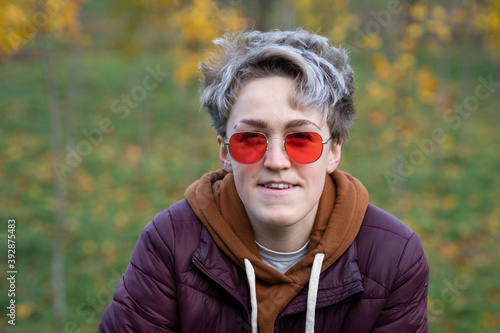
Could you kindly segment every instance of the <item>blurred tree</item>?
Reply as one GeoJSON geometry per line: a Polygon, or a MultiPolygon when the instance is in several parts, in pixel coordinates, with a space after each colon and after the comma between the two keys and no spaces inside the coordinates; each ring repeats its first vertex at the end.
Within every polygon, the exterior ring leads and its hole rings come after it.
{"type": "MultiPolygon", "coordinates": [[[[54,39],[63,42],[72,41],[73,45],[82,41],[81,27],[78,19],[78,15],[82,1],[76,0],[63,2],[52,0],[31,0],[22,2],[5,0],[0,0],[0,60],[17,54],[19,50],[32,40],[38,39],[40,58],[44,69],[45,79],[46,100],[49,119],[50,141],[53,162],[64,160],[65,134],[63,118],[60,106],[61,102],[61,94],[51,53],[51,44],[54,39]]],[[[64,182],[54,175],[55,205],[54,210],[55,219],[51,266],[52,276],[52,288],[54,312],[54,324],[57,331],[61,331],[64,325],[66,304],[65,297],[64,254],[65,222],[67,218],[67,190],[64,182]]],[[[77,102],[78,87],[76,74],[71,81],[71,95],[70,102],[65,108],[66,125],[72,126],[74,122],[74,108],[77,102]]],[[[75,45],[75,50],[73,54],[74,64],[73,69],[79,68],[79,52],[75,45]]]]}
{"type": "MultiPolygon", "coordinates": [[[[40,49],[41,59],[45,74],[46,82],[46,97],[50,126],[50,138],[53,162],[65,160],[64,148],[65,136],[74,138],[74,131],[70,131],[73,127],[78,93],[78,69],[80,65],[80,50],[78,44],[81,40],[81,27],[78,19],[78,15],[82,1],[69,1],[63,4],[55,1],[37,1],[38,8],[34,6],[37,10],[33,15],[33,21],[38,29],[41,38],[40,49]],[[64,107],[64,112],[60,109],[61,99],[61,93],[51,52],[51,40],[54,36],[59,41],[73,41],[72,66],[74,72],[70,81],[70,96],[69,104],[64,107]],[[45,17],[41,21],[36,17],[45,17]],[[64,117],[67,121],[63,122],[64,117]]],[[[55,197],[55,231],[53,239],[52,262],[52,280],[54,311],[55,318],[54,323],[56,331],[62,330],[65,322],[66,304],[65,276],[64,272],[65,266],[64,244],[66,229],[67,211],[68,207],[67,189],[64,182],[54,175],[55,197]]]]}
{"type": "Polygon", "coordinates": [[[77,18],[82,0],[57,1],[55,0],[28,0],[20,2],[13,0],[0,0],[0,59],[4,59],[15,54],[30,41],[39,35],[45,35],[52,34],[58,39],[64,41],[74,41],[82,36],[80,33],[80,25],[77,18]]]}
{"type": "Polygon", "coordinates": [[[229,1],[225,3],[209,0],[135,0],[126,2],[115,0],[113,13],[120,18],[124,27],[117,39],[117,44],[130,56],[135,56],[141,52],[141,47],[148,47],[145,44],[154,42],[143,39],[145,32],[153,30],[160,33],[170,46],[166,55],[179,62],[174,71],[174,78],[180,83],[190,82],[196,74],[198,62],[202,53],[210,47],[213,39],[229,31],[238,31],[244,28],[248,22],[243,16],[242,0],[229,1]]]}
{"type": "Polygon", "coordinates": [[[25,13],[23,9],[20,5],[14,4],[14,1],[0,0],[0,59],[3,59],[16,53],[22,45],[20,44],[26,39],[22,37],[21,31],[23,30],[25,22],[27,22],[25,13]]]}
{"type": "Polygon", "coordinates": [[[291,1],[281,1],[273,0],[269,1],[263,0],[258,0],[256,1],[245,1],[244,3],[246,16],[249,22],[248,26],[255,29],[264,31],[279,28],[284,29],[295,28],[296,22],[296,9],[294,5],[291,1]]]}
{"type": "MultiPolygon", "coordinates": [[[[500,53],[500,0],[472,0],[445,1],[418,0],[412,1],[306,0],[269,1],[263,0],[139,0],[123,1],[113,0],[113,16],[104,27],[116,35],[116,45],[128,56],[141,59],[151,48],[167,46],[168,61],[173,60],[173,75],[177,83],[191,83],[196,74],[198,61],[213,39],[228,31],[237,31],[243,28],[270,29],[300,26],[327,36],[336,44],[348,45],[353,53],[361,56],[355,64],[362,68],[360,89],[366,100],[358,99],[371,125],[380,131],[363,133],[364,143],[375,138],[378,144],[368,147],[378,154],[375,163],[369,163],[368,174],[375,168],[384,171],[402,168],[399,156],[409,159],[411,149],[416,152],[415,138],[427,139],[431,128],[444,127],[443,116],[452,114],[457,86],[462,88],[461,98],[473,92],[478,67],[476,62],[483,59],[486,50],[497,60],[500,53]],[[392,8],[395,14],[389,17],[391,3],[401,3],[400,7],[392,8]],[[117,21],[121,29],[113,30],[117,21]]],[[[74,115],[80,97],[81,46],[87,42],[81,31],[79,15],[82,2],[73,0],[0,0],[0,59],[24,56],[19,50],[38,48],[45,75],[45,98],[49,117],[52,162],[66,160],[65,146],[76,146],[74,131],[74,115]],[[60,51],[63,45],[71,50],[69,81],[61,81],[57,74],[59,64],[54,61],[56,47],[58,58],[68,54],[60,51]]],[[[456,141],[464,143],[474,130],[470,122],[464,122],[459,131],[448,131],[446,140],[435,147],[444,151],[425,158],[434,174],[422,184],[404,183],[393,177],[395,192],[382,191],[380,197],[394,198],[395,213],[403,218],[411,207],[410,201],[425,201],[420,223],[436,234],[456,233],[460,236],[464,230],[438,219],[444,210],[451,216],[454,209],[469,205],[464,195],[446,192],[446,176],[456,184],[467,184],[461,163],[465,157],[472,160],[472,147],[460,146],[461,158],[449,152],[456,148],[456,141]],[[446,168],[446,153],[456,161],[446,168]],[[420,188],[428,194],[428,198],[421,198],[420,188]],[[415,194],[404,192],[407,185],[415,194]]],[[[56,331],[60,331],[65,315],[64,245],[68,205],[72,200],[68,181],[74,181],[79,192],[90,184],[94,175],[90,172],[66,173],[63,182],[52,176],[55,197],[52,260],[52,288],[56,331]]],[[[154,127],[151,106],[147,100],[141,107],[141,118],[138,124],[139,142],[144,150],[150,143],[150,134],[154,127]]],[[[136,141],[126,145],[125,160],[138,162],[142,156],[136,141]]],[[[492,181],[488,179],[485,184],[476,186],[475,201],[483,204],[483,189],[492,181]]],[[[487,217],[492,228],[498,229],[498,208],[487,217]]],[[[446,258],[457,256],[458,246],[452,245],[442,250],[446,258]]],[[[124,207],[128,205],[133,193],[129,190],[119,192],[124,207]]],[[[105,212],[105,194],[99,189],[94,195],[100,199],[98,209],[105,212]]],[[[182,152],[173,151],[178,157],[195,146],[191,141],[186,140],[182,152]]],[[[481,165],[488,165],[495,156],[494,146],[481,165]]],[[[112,160],[114,147],[108,145],[106,154],[102,148],[100,153],[112,160]]],[[[481,128],[487,146],[494,136],[481,128]]],[[[181,191],[169,194],[171,202],[182,196],[181,191]]],[[[189,159],[174,158],[183,169],[189,159]]],[[[113,245],[103,246],[103,253],[112,253],[113,245]]],[[[500,114],[496,111],[488,121],[494,123],[500,114]]],[[[86,247],[89,252],[98,245],[93,241],[86,247]]],[[[454,311],[449,306],[438,318],[454,311]]],[[[129,71],[131,77],[137,75],[125,65],[123,71],[129,71]]],[[[118,219],[120,227],[127,230],[127,224],[118,219]]],[[[492,80],[498,81],[495,68],[492,80]]],[[[79,205],[89,199],[80,197],[79,205]]],[[[174,188],[171,184],[163,183],[163,187],[174,188]]],[[[128,210],[124,215],[133,220],[128,210]]],[[[489,199],[496,203],[499,196],[489,199]]],[[[108,13],[100,13],[107,20],[108,13]]]]}
{"type": "Polygon", "coordinates": [[[308,30],[317,32],[330,38],[334,44],[339,44],[345,41],[348,35],[348,32],[358,25],[360,21],[358,16],[352,13],[349,8],[351,0],[287,0],[287,2],[293,5],[295,9],[297,24],[308,30]]]}

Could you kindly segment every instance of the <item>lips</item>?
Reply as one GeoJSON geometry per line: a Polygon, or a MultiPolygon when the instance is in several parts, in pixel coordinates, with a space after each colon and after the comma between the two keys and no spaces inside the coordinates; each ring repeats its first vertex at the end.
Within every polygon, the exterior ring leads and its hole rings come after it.
{"type": "Polygon", "coordinates": [[[294,187],[294,185],[285,183],[268,183],[263,185],[261,185],[267,188],[277,189],[281,190],[290,188],[294,187]]]}
{"type": "Polygon", "coordinates": [[[265,181],[260,183],[259,186],[273,190],[287,190],[296,187],[297,185],[284,180],[272,179],[274,180],[265,181]]]}

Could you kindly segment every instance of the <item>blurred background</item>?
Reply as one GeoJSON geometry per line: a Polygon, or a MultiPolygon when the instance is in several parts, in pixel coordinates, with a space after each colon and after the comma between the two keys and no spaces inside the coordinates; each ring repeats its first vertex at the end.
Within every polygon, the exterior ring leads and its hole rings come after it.
{"type": "Polygon", "coordinates": [[[500,157],[498,148],[500,143],[500,2],[495,0],[417,1],[314,0],[260,1],[228,0],[24,0],[0,0],[0,145],[1,199],[0,203],[2,260],[0,276],[0,332],[96,332],[99,319],[113,294],[142,228],[157,212],[182,199],[185,188],[204,173],[219,168],[216,138],[208,117],[198,104],[199,76],[196,65],[211,53],[211,40],[225,33],[253,28],[264,30],[301,27],[329,37],[333,43],[350,50],[357,86],[357,122],[344,149],[340,168],[360,179],[369,190],[371,202],[396,215],[419,234],[430,263],[430,276],[428,316],[430,332],[500,332],[500,157]],[[16,326],[11,326],[5,313],[10,301],[6,276],[8,219],[16,219],[16,326]]]}

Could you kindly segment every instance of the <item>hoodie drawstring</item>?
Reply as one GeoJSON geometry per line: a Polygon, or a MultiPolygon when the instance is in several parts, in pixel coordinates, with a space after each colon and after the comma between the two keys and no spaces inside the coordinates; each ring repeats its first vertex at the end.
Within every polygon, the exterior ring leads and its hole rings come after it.
{"type": "Polygon", "coordinates": [[[257,316],[257,302],[256,291],[255,272],[253,267],[250,261],[245,258],[244,260],[246,273],[249,285],[250,294],[251,308],[251,321],[252,333],[258,333],[257,316]]]}
{"type": "Polygon", "coordinates": [[[325,255],[324,253],[319,253],[315,255],[310,275],[309,286],[307,301],[306,320],[305,333],[314,333],[315,314],[317,297],[318,291],[319,279],[321,271],[322,265],[325,255]]]}
{"type": "MultiPolygon", "coordinates": [[[[315,255],[310,275],[309,284],[309,289],[307,299],[306,320],[305,333],[314,333],[315,314],[317,297],[318,291],[319,279],[321,272],[322,265],[325,255],[324,253],[319,253],[315,255]]],[[[257,314],[257,304],[255,274],[254,268],[249,260],[245,258],[244,260],[246,273],[249,285],[251,308],[251,321],[252,333],[258,333],[257,314]]]]}

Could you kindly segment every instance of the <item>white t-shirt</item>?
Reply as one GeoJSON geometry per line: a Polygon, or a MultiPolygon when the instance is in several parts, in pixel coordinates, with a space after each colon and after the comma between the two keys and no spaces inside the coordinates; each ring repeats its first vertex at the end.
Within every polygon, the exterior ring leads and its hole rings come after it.
{"type": "Polygon", "coordinates": [[[279,252],[268,249],[256,242],[257,246],[263,262],[277,270],[283,274],[302,259],[304,258],[307,253],[309,242],[309,240],[303,247],[296,251],[292,252],[279,252]]]}

